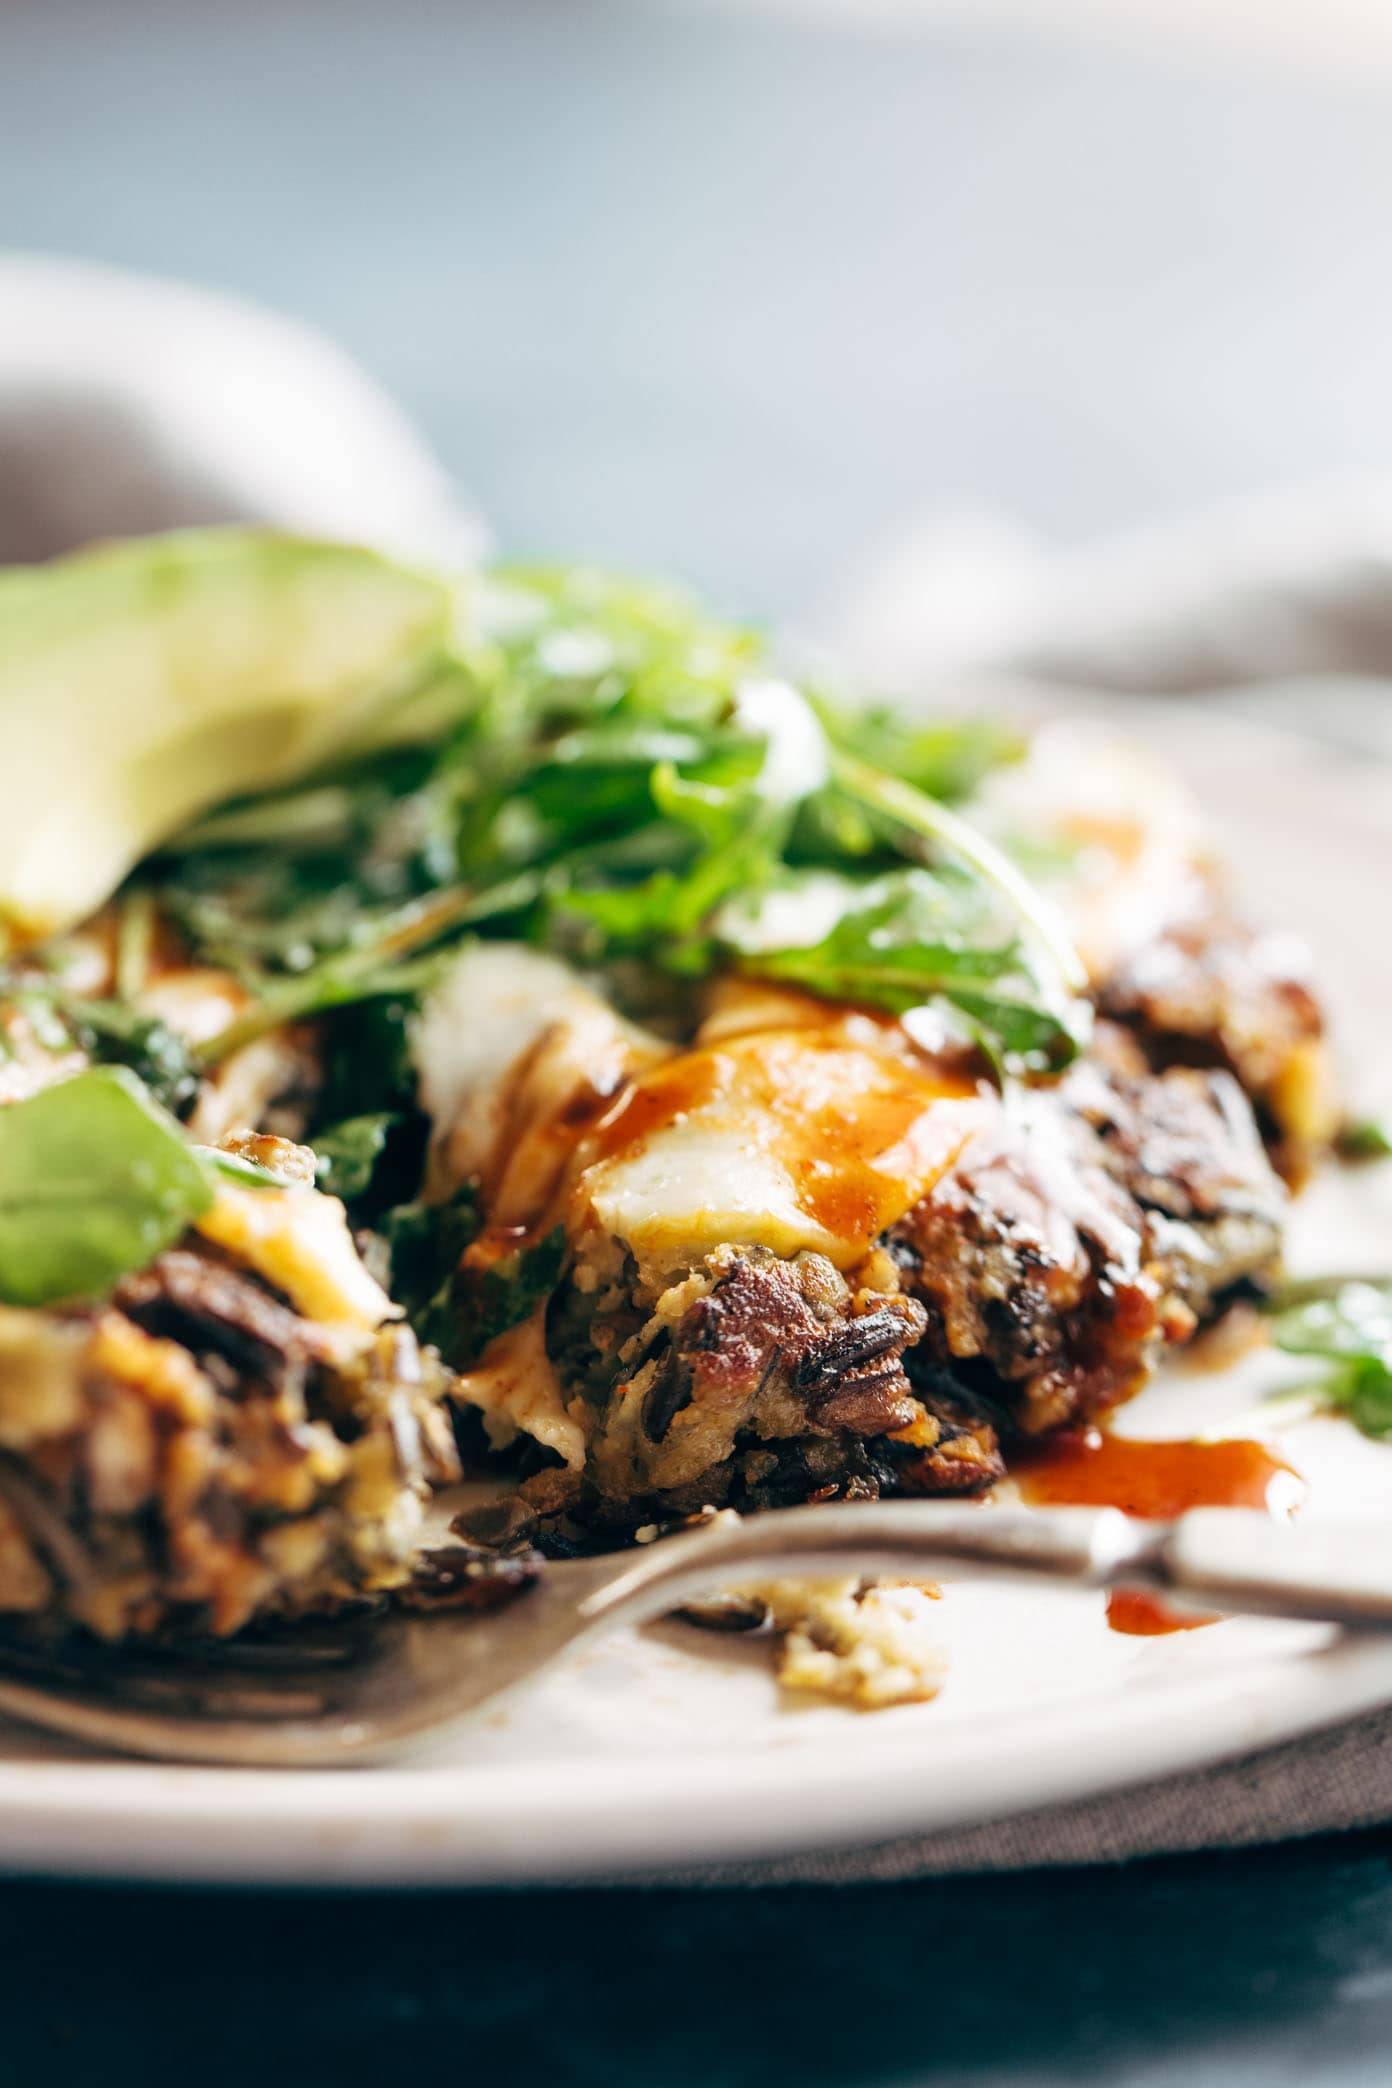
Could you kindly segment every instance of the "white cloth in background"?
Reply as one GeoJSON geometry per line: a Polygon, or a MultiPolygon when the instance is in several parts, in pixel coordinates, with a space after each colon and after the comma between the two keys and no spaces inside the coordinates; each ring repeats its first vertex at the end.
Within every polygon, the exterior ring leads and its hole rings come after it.
{"type": "Polygon", "coordinates": [[[1340,743],[1392,755],[1392,569],[1392,485],[1375,484],[1289,491],[1231,502],[1196,519],[1138,531],[1098,545],[1057,550],[996,519],[971,515],[930,519],[883,548],[850,583],[812,636],[819,646],[872,686],[902,691],[919,704],[941,692],[955,702],[988,696],[999,677],[1119,694],[1201,695],[1340,743]]]}
{"type": "Polygon", "coordinates": [[[0,251],[0,564],[44,559],[95,539],[203,524],[259,522],[299,533],[370,543],[399,554],[464,566],[479,557],[487,538],[397,404],[339,347],[307,326],[231,296],[75,261],[0,251]]]}

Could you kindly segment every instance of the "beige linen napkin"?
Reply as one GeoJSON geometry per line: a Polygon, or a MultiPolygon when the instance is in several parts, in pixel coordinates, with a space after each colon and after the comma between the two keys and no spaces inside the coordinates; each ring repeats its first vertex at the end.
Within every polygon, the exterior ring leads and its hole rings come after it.
{"type": "Polygon", "coordinates": [[[95,539],[210,524],[257,523],[306,534],[373,543],[388,551],[464,564],[479,556],[485,536],[398,405],[339,346],[304,324],[227,294],[60,257],[0,251],[0,564],[44,559],[95,539]]]}

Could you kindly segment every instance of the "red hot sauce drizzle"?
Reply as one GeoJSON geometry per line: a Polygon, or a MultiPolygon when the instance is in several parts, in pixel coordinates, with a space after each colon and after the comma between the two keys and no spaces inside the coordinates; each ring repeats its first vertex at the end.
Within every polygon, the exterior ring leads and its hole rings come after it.
{"type": "MultiPolygon", "coordinates": [[[[1254,1439],[1150,1441],[1120,1437],[1092,1428],[1062,1434],[1027,1452],[1016,1470],[1022,1496],[1033,1504],[1111,1506],[1143,1519],[1168,1520],[1199,1507],[1232,1507],[1262,1510],[1281,1519],[1290,1515],[1303,1497],[1306,1485],[1294,1468],[1254,1439]]],[[[1108,1596],[1107,1621],[1113,1630],[1130,1635],[1159,1635],[1219,1621],[1216,1617],[1180,1614],[1147,1591],[1115,1590],[1108,1596]]]]}

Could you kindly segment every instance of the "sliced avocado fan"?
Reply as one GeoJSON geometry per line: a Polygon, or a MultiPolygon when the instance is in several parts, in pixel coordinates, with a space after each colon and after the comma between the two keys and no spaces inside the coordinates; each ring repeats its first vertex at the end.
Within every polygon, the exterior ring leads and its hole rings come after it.
{"type": "Polygon", "coordinates": [[[229,528],[138,539],[0,575],[0,945],[32,941],[72,925],[99,908],[138,859],[210,807],[244,792],[291,783],[351,745],[391,743],[390,706],[418,694],[456,635],[457,587],[442,577],[400,566],[368,549],[229,528]]]}

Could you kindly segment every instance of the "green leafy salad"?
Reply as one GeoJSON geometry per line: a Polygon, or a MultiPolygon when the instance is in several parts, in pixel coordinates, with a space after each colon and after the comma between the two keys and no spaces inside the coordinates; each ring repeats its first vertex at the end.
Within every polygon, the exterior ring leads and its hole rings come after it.
{"type": "Polygon", "coordinates": [[[150,870],[150,888],[196,950],[245,979],[253,1004],[204,1054],[215,1061],[276,1024],[360,1001],[417,992],[434,956],[467,934],[523,939],[610,974],[617,992],[647,1010],[678,982],[729,968],[792,981],[812,992],[894,1011],[936,1002],[999,1063],[1044,1071],[1067,1063],[1085,1031],[1079,972],[1051,911],[1014,866],[952,808],[1012,746],[999,731],[979,725],[907,729],[885,715],[850,712],[773,676],[758,640],[702,619],[684,599],[579,571],[498,573],[485,591],[477,637],[444,666],[433,699],[439,733],[423,745],[381,750],[294,790],[234,805],[191,828],[150,870]]]}
{"type": "MultiPolygon", "coordinates": [[[[3,1050],[37,1047],[88,1071],[0,1115],[0,1300],[30,1303],[98,1292],[195,1216],[207,1174],[178,1131],[206,1075],[283,1025],[319,1020],[322,1077],[310,1129],[323,1184],[394,1237],[399,1280],[425,1312],[457,1261],[460,1241],[435,1219],[411,1229],[422,1142],[406,1033],[418,998],[465,937],[503,937],[545,947],[602,978],[617,1003],[658,1024],[705,974],[735,970],[896,1014],[926,1005],[1000,1077],[1061,1069],[1088,1033],[1080,970],[1051,909],[1013,863],[957,810],[992,767],[1017,753],[1009,736],[984,723],[909,725],[780,677],[758,636],[713,622],[679,595],[581,570],[502,570],[461,591],[361,552],[227,531],[124,545],[0,581],[0,723],[14,758],[0,789],[3,1050]],[[156,945],[174,938],[185,962],[232,974],[240,1001],[233,1017],[195,1044],[142,1004],[156,945]],[[94,916],[110,926],[115,956],[103,991],[82,982],[72,959],[94,916]],[[63,1181],[86,1180],[87,1195],[43,1194],[57,1140],[63,1181]]],[[[516,1301],[473,1301],[485,1327],[516,1301]]]]}

